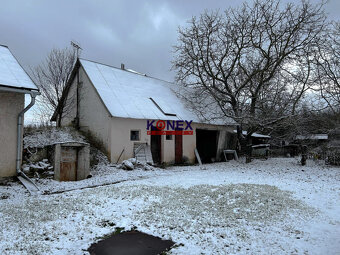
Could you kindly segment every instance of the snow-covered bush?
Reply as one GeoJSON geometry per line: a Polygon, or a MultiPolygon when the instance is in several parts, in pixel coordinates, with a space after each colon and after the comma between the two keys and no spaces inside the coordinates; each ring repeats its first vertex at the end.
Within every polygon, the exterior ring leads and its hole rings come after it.
{"type": "Polygon", "coordinates": [[[40,129],[40,128],[34,130],[30,130],[29,134],[26,131],[23,140],[24,148],[42,148],[56,143],[67,142],[84,142],[86,141],[85,137],[78,132],[74,129],[70,127],[59,128],[53,127],[48,127],[40,129]]]}

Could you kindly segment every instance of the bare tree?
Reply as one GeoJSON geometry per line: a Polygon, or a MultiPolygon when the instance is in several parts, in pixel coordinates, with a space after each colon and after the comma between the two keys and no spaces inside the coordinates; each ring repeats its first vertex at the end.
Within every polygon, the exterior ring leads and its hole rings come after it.
{"type": "Polygon", "coordinates": [[[63,48],[65,49],[52,49],[51,51],[43,63],[32,69],[33,76],[41,92],[41,97],[39,97],[40,108],[44,119],[50,118],[54,111],[58,110],[58,120],[57,126],[61,125],[60,121],[62,117],[67,115],[75,105],[75,100],[70,99],[66,100],[62,100],[62,95],[70,76],[77,57],[75,49],[63,48]]]}
{"type": "Polygon", "coordinates": [[[340,113],[340,22],[333,22],[330,31],[319,45],[316,59],[315,60],[317,68],[317,77],[318,85],[317,89],[320,93],[320,95],[334,113],[340,113]]]}
{"type": "Polygon", "coordinates": [[[251,144],[251,135],[256,131],[275,127],[276,124],[290,116],[294,115],[299,101],[304,95],[310,84],[310,77],[312,53],[324,29],[327,25],[322,3],[314,5],[304,1],[296,5],[291,3],[284,6],[277,0],[255,0],[252,5],[245,3],[239,9],[228,9],[222,15],[218,12],[204,12],[199,18],[193,17],[188,27],[179,29],[179,41],[175,48],[175,56],[172,67],[177,71],[176,81],[193,92],[185,94],[187,98],[204,117],[207,105],[216,104],[224,118],[232,118],[248,130],[246,138],[247,144],[251,144]]]}

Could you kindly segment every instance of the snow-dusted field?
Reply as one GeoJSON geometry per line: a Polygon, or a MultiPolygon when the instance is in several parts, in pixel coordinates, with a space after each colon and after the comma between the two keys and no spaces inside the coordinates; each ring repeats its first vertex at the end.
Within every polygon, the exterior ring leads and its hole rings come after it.
{"type": "MultiPolygon", "coordinates": [[[[211,164],[202,169],[197,166],[183,167],[175,167],[164,170],[130,172],[125,174],[117,172],[118,177],[103,177],[103,183],[118,179],[131,180],[117,184],[50,195],[28,196],[20,185],[0,186],[0,200],[0,254],[86,254],[86,249],[99,238],[114,231],[115,227],[136,228],[141,231],[168,239],[172,239],[177,245],[171,250],[170,254],[340,254],[340,168],[328,167],[311,162],[305,167],[298,165],[297,159],[283,159],[256,160],[249,164],[234,162],[211,164]]],[[[57,182],[41,183],[46,190],[48,185],[58,186],[57,182]]],[[[101,177],[94,176],[95,183],[100,183],[101,177]]],[[[89,179],[74,186],[83,187],[89,179]]],[[[59,189],[51,186],[49,190],[59,189]]]]}

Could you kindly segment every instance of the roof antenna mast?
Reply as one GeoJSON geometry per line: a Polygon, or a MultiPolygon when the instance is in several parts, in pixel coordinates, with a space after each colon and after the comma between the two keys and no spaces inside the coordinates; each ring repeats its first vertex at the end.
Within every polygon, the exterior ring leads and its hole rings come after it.
{"type": "Polygon", "coordinates": [[[71,46],[75,49],[77,54],[77,58],[79,58],[79,50],[83,50],[82,49],[80,46],[80,44],[75,41],[71,41],[71,46]]]}
{"type": "MultiPolygon", "coordinates": [[[[79,67],[77,70],[77,85],[76,94],[77,92],[76,101],[76,114],[75,123],[74,123],[76,128],[78,129],[80,128],[79,119],[79,96],[80,92],[79,91],[80,84],[79,71],[79,67]]],[[[77,60],[75,61],[78,61],[79,57],[79,50],[83,50],[82,49],[80,46],[80,44],[75,41],[71,41],[71,45],[76,51],[77,56],[77,60]]]]}

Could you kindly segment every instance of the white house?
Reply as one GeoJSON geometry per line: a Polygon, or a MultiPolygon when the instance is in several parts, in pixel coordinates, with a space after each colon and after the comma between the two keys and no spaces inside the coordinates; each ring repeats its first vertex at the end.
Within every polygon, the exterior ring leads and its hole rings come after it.
{"type": "Polygon", "coordinates": [[[64,100],[63,105],[74,105],[70,109],[63,111],[58,107],[51,120],[60,122],[62,126],[75,125],[85,132],[89,131],[95,138],[101,142],[111,162],[120,162],[125,159],[135,157],[141,144],[151,147],[152,156],[154,161],[160,163],[165,163],[195,162],[195,148],[197,148],[204,162],[218,160],[227,144],[226,137],[226,132],[233,132],[236,123],[229,119],[216,121],[212,123],[207,123],[199,118],[174,91],[175,84],[155,78],[124,68],[117,68],[83,59],[78,59],[70,78],[63,96],[64,100]],[[193,132],[188,135],[174,134],[170,135],[171,132],[155,133],[151,136],[149,131],[172,131],[177,128],[193,132]]]}
{"type": "Polygon", "coordinates": [[[25,112],[34,104],[36,95],[40,94],[36,86],[6,46],[0,45],[0,177],[7,177],[14,176],[20,171],[22,154],[22,139],[23,117],[25,112]],[[31,102],[25,109],[25,94],[31,94],[31,102]]]}

